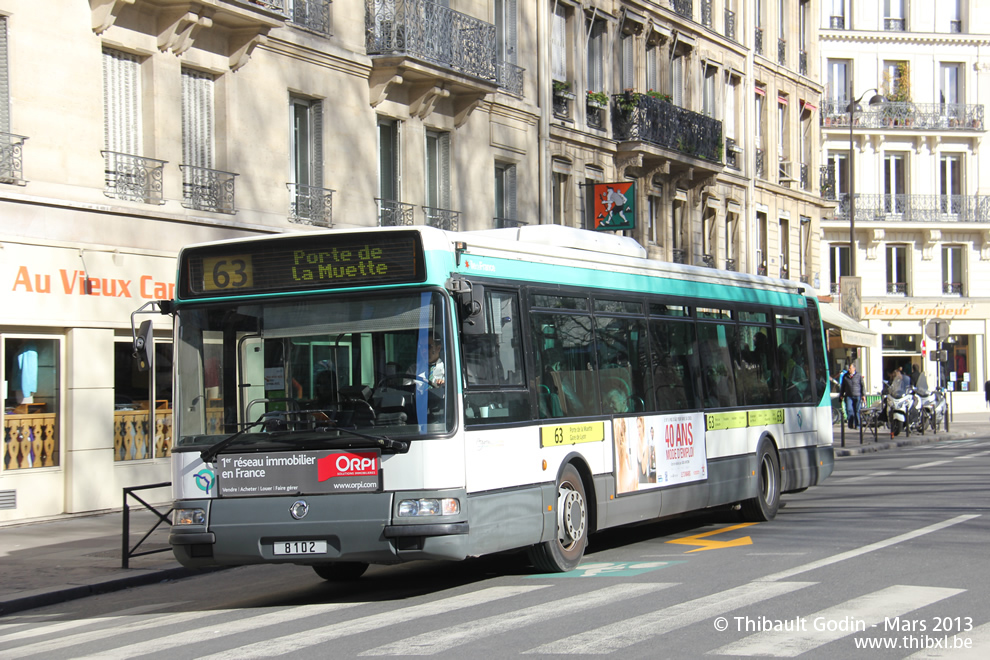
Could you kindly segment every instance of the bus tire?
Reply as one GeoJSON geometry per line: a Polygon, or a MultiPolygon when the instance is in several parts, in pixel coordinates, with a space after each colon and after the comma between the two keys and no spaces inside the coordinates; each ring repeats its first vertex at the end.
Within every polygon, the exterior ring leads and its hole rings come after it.
{"type": "Polygon", "coordinates": [[[557,483],[556,530],[556,538],[533,546],[528,551],[530,560],[537,569],[549,573],[567,572],[575,569],[581,561],[587,544],[588,528],[587,498],[583,481],[577,469],[571,464],[567,464],[563,469],[557,483]]]}
{"type": "Polygon", "coordinates": [[[763,438],[758,444],[757,453],[757,468],[758,490],[757,496],[742,502],[741,508],[744,519],[751,522],[760,522],[772,520],[776,516],[780,503],[780,470],[778,456],[771,442],[763,438]]]}
{"type": "Polygon", "coordinates": [[[319,564],[311,566],[318,576],[327,581],[351,581],[356,580],[364,574],[369,565],[362,562],[333,562],[335,563],[319,564]]]}

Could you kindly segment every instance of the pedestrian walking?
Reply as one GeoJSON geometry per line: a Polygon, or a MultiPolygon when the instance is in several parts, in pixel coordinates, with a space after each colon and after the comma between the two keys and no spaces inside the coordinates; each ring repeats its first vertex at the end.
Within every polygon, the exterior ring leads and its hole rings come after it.
{"type": "Polygon", "coordinates": [[[857,429],[861,424],[860,411],[865,402],[865,388],[862,375],[858,373],[855,363],[850,363],[846,374],[842,381],[840,389],[840,397],[844,400],[846,408],[848,425],[850,429],[857,429]]]}

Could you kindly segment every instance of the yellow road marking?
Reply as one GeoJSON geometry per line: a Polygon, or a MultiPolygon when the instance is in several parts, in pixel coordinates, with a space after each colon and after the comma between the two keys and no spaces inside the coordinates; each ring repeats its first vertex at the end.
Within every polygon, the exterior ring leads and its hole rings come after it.
{"type": "Polygon", "coordinates": [[[706,550],[752,545],[752,541],[750,536],[742,537],[728,541],[710,540],[706,538],[713,535],[741,529],[758,523],[743,523],[740,524],[706,532],[691,536],[670,540],[665,543],[695,546],[701,546],[694,549],[687,551],[688,553],[706,550]]]}

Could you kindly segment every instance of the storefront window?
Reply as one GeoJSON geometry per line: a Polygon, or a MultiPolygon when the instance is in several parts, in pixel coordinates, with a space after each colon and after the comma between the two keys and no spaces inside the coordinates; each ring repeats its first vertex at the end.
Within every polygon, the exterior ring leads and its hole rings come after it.
{"type": "Polygon", "coordinates": [[[59,466],[58,414],[59,410],[59,365],[60,355],[58,339],[2,336],[4,400],[3,426],[4,432],[3,471],[59,466]]]}
{"type": "Polygon", "coordinates": [[[128,461],[170,456],[172,442],[172,404],[171,383],[172,345],[168,343],[155,343],[154,373],[140,371],[133,356],[131,342],[115,342],[114,349],[114,461],[128,461]]]}

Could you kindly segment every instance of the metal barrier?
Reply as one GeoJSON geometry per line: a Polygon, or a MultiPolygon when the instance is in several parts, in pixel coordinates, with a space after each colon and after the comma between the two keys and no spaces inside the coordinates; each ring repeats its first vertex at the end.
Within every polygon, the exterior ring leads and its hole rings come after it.
{"type": "Polygon", "coordinates": [[[168,517],[172,510],[171,506],[164,514],[135,494],[133,491],[170,487],[172,482],[164,482],[155,484],[123,488],[122,545],[121,567],[125,569],[129,568],[129,558],[171,551],[170,547],[140,552],[135,552],[141,545],[163,522],[170,526],[171,522],[168,517]],[[130,508],[128,504],[128,497],[132,497],[157,516],[158,520],[152,528],[131,548],[129,543],[130,527],[130,508]]]}

